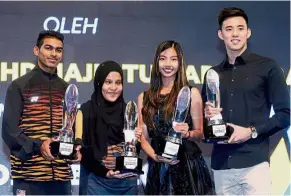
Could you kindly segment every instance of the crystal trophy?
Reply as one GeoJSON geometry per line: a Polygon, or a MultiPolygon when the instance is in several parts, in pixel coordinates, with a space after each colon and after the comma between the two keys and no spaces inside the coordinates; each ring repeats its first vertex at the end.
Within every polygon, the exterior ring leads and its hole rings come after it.
{"type": "MultiPolygon", "coordinates": [[[[204,139],[206,143],[222,143],[220,144],[227,143],[227,142],[231,134],[231,130],[226,125],[223,120],[221,113],[219,113],[209,119],[208,118],[206,122],[206,126],[204,129],[204,135],[205,139],[204,139]]],[[[215,108],[220,108],[221,101],[220,100],[219,80],[219,76],[217,72],[212,69],[211,69],[207,72],[206,79],[206,89],[207,101],[211,103],[212,103],[215,108]]]]}
{"type": "Polygon", "coordinates": [[[137,143],[137,139],[135,136],[135,130],[137,119],[138,114],[137,110],[137,106],[135,102],[130,100],[127,104],[125,111],[125,127],[123,131],[124,133],[125,141],[123,151],[119,157],[116,157],[116,170],[119,170],[121,174],[126,173],[130,173],[139,175],[144,173],[142,170],[142,159],[140,159],[138,154],[136,145],[137,143]]]}
{"type": "MultiPolygon", "coordinates": [[[[165,139],[165,140],[162,144],[160,150],[162,152],[158,152],[158,154],[164,157],[169,159],[176,160],[177,158],[180,146],[182,143],[182,138],[181,133],[179,133],[175,131],[171,128],[168,133],[168,134],[165,139]]],[[[189,107],[191,98],[191,91],[189,87],[185,85],[179,92],[176,103],[176,106],[173,118],[172,124],[179,123],[184,123],[188,114],[189,107]]]]}
{"type": "Polygon", "coordinates": [[[74,147],[75,147],[75,140],[74,136],[73,125],[75,121],[77,113],[78,98],[79,94],[76,85],[72,84],[70,84],[67,88],[65,94],[65,100],[64,104],[65,104],[64,110],[65,118],[64,116],[63,126],[58,137],[57,142],[52,142],[51,145],[51,152],[53,156],[57,156],[59,158],[72,160],[75,159],[75,155],[76,151],[74,147]]]}

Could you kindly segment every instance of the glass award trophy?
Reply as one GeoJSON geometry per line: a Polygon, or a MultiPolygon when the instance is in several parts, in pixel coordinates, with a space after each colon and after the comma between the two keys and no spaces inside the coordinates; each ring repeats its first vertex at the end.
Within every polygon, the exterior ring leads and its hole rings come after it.
{"type": "Polygon", "coordinates": [[[121,174],[124,173],[128,173],[137,174],[139,175],[144,173],[142,170],[142,159],[140,159],[138,154],[136,145],[137,143],[137,139],[135,136],[135,129],[138,115],[137,106],[135,102],[130,100],[127,104],[125,111],[125,125],[124,132],[125,142],[124,146],[123,151],[119,157],[116,157],[116,170],[119,170],[121,174]]]}
{"type": "MultiPolygon", "coordinates": [[[[180,90],[177,98],[175,112],[174,111],[173,122],[172,120],[173,125],[176,123],[181,123],[185,122],[188,113],[191,97],[191,91],[189,87],[185,86],[180,90]]],[[[176,160],[179,150],[179,148],[182,143],[182,138],[181,133],[179,133],[175,131],[171,128],[168,133],[167,137],[165,138],[165,142],[161,146],[162,152],[157,153],[167,159],[169,159],[176,160]]]]}
{"type": "MultiPolygon", "coordinates": [[[[227,143],[228,140],[231,134],[229,127],[227,130],[227,127],[222,118],[222,116],[220,113],[208,119],[207,120],[205,129],[204,127],[204,132],[205,142],[208,143],[227,143]]],[[[219,80],[219,76],[217,72],[212,69],[211,69],[207,72],[206,79],[206,87],[207,101],[211,103],[212,103],[215,108],[220,108],[220,99],[219,80]]]]}
{"type": "Polygon", "coordinates": [[[75,159],[75,154],[76,152],[74,147],[75,145],[75,141],[73,127],[77,113],[78,98],[79,94],[76,85],[72,84],[70,84],[67,88],[65,94],[65,100],[64,105],[65,103],[64,112],[65,116],[64,117],[63,126],[60,132],[57,142],[52,142],[51,145],[51,151],[52,155],[62,159],[67,159],[71,160],[75,159]]]}

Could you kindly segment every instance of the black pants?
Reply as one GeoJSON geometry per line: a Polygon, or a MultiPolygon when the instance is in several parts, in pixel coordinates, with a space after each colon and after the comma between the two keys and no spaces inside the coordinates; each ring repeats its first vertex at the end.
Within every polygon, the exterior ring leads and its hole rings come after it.
{"type": "Polygon", "coordinates": [[[14,179],[13,182],[13,195],[17,194],[21,195],[21,193],[25,195],[70,195],[72,194],[71,187],[71,181],[48,181],[44,182],[28,181],[18,179],[14,179]]]}

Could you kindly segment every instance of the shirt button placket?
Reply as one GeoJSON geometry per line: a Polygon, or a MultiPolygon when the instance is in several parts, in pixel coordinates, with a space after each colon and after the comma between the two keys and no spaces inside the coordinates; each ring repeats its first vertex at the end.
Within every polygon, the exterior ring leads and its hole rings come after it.
{"type": "Polygon", "coordinates": [[[233,110],[232,108],[234,104],[234,98],[233,85],[235,84],[233,84],[235,81],[236,71],[236,67],[234,64],[234,66],[231,72],[232,72],[231,75],[231,82],[232,84],[230,86],[230,93],[229,91],[230,95],[229,93],[230,97],[230,101],[229,106],[230,106],[229,113],[229,118],[232,119],[232,117],[233,113],[232,115],[233,110]]]}

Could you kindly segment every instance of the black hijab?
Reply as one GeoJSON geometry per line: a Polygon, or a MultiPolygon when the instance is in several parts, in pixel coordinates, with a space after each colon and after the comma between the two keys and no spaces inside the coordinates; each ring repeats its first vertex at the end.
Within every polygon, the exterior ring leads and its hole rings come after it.
{"type": "Polygon", "coordinates": [[[116,144],[124,141],[123,129],[124,125],[124,116],[125,104],[122,92],[121,94],[115,102],[110,102],[104,99],[102,92],[102,87],[104,82],[106,78],[110,72],[118,72],[121,76],[123,84],[123,74],[121,66],[117,63],[113,61],[105,61],[99,65],[95,73],[94,82],[94,91],[91,96],[91,100],[88,101],[81,106],[81,108],[83,115],[83,139],[84,147],[88,150],[95,160],[100,160],[106,155],[107,151],[107,143],[114,143],[116,144]]]}

